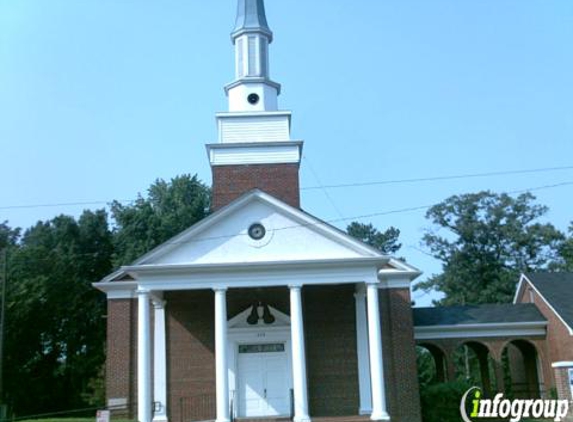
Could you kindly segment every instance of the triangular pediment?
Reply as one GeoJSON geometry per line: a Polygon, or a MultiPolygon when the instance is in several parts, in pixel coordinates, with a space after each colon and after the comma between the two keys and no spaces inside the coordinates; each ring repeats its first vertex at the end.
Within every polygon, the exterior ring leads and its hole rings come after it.
{"type": "Polygon", "coordinates": [[[263,192],[255,190],[237,200],[154,250],[137,261],[135,265],[178,265],[248,263],[281,262],[311,260],[348,259],[382,256],[379,252],[330,225],[263,192]],[[249,229],[254,224],[261,224],[265,233],[261,240],[249,236],[249,229]]]}
{"type": "Polygon", "coordinates": [[[258,304],[260,305],[252,305],[232,318],[228,322],[228,329],[238,329],[264,327],[290,327],[290,317],[270,305],[258,304]],[[268,317],[265,321],[265,312],[268,312],[268,317]]]}

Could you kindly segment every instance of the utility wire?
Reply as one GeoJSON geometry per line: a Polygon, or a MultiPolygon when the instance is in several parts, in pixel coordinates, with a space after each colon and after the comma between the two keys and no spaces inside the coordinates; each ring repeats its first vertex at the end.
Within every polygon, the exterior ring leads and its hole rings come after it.
{"type": "MultiPolygon", "coordinates": [[[[296,228],[317,226],[325,224],[332,224],[340,222],[360,220],[368,218],[419,211],[428,209],[436,204],[424,205],[397,209],[373,213],[333,219],[302,224],[295,224],[273,229],[274,232],[296,229],[296,228]]],[[[216,236],[212,236],[183,241],[169,241],[162,243],[165,245],[175,245],[188,244],[214,240],[222,240],[240,236],[248,236],[248,233],[235,233],[216,236]]],[[[517,194],[554,188],[566,186],[573,186],[573,181],[559,183],[506,192],[508,194],[517,194]]],[[[98,251],[93,253],[77,254],[73,256],[88,256],[95,257],[99,255],[98,251]]],[[[34,261],[53,261],[52,258],[47,257],[45,258],[35,258],[34,261]]]]}
{"type": "MultiPolygon", "coordinates": [[[[551,167],[531,169],[479,173],[417,178],[388,180],[342,184],[328,185],[322,185],[314,186],[302,187],[300,191],[306,191],[332,189],[373,186],[380,185],[405,184],[428,182],[466,179],[488,177],[551,172],[569,170],[573,170],[573,166],[563,166],[559,167],[551,167]]],[[[125,200],[105,201],[65,202],[59,203],[27,204],[21,204],[0,206],[0,210],[25,209],[76,206],[99,205],[107,205],[113,202],[126,203],[132,203],[138,199],[123,199],[125,200]]],[[[240,191],[226,191],[223,193],[237,193],[240,191]]]]}
{"type": "Polygon", "coordinates": [[[554,167],[531,169],[507,171],[503,171],[479,173],[473,173],[465,174],[418,178],[389,180],[366,182],[362,182],[343,184],[318,186],[304,187],[301,190],[332,189],[341,188],[358,187],[382,185],[400,184],[426,182],[465,179],[488,177],[509,175],[528,174],[568,170],[572,170],[573,166],[563,166],[561,167],[554,167]]]}
{"type": "Polygon", "coordinates": [[[315,178],[320,188],[323,192],[325,196],[332,206],[333,208],[340,218],[344,218],[343,214],[337,206],[332,198],[328,192],[323,186],[322,188],[322,183],[318,175],[309,159],[308,159],[306,155],[303,155],[303,159],[305,160],[308,165],[308,166],[315,178]]]}

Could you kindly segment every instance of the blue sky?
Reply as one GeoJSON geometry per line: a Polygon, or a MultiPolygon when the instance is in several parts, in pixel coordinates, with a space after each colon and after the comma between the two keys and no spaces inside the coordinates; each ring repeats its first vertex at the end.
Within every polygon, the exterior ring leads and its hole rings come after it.
{"type": "MultiPolygon", "coordinates": [[[[301,172],[302,187],[573,165],[573,2],[569,0],[354,0],[266,0],[267,16],[276,38],[270,49],[272,78],[284,85],[279,106],[293,111],[293,136],[305,140],[305,158],[301,172]]],[[[24,227],[62,213],[78,215],[84,207],[46,207],[27,209],[1,209],[5,206],[132,199],[158,178],[168,179],[181,173],[195,173],[210,184],[210,172],[204,146],[216,139],[215,112],[227,110],[222,86],[233,79],[233,52],[229,37],[234,21],[236,0],[203,1],[189,0],[0,0],[0,220],[24,227]]],[[[437,203],[451,195],[482,190],[512,191],[573,181],[573,169],[545,173],[340,189],[303,191],[303,208],[325,220],[347,218],[437,203]]],[[[382,229],[393,224],[402,231],[403,256],[426,273],[423,278],[440,270],[440,264],[423,253],[420,238],[431,227],[422,210],[378,216],[364,219],[382,229]]],[[[539,202],[551,207],[547,218],[563,231],[572,219],[573,185],[535,191],[539,202]]],[[[428,304],[432,296],[415,293],[419,304],[428,304]]]]}

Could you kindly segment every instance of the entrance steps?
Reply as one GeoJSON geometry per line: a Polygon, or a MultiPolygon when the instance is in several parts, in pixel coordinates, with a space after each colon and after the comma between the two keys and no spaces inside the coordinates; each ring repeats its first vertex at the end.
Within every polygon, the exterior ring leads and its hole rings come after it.
{"type": "MultiPolygon", "coordinates": [[[[370,422],[370,416],[361,416],[355,415],[353,416],[342,416],[320,417],[311,417],[311,422],[370,422]]],[[[235,418],[235,422],[290,422],[293,421],[289,418],[270,418],[264,417],[262,418],[235,418]]]]}

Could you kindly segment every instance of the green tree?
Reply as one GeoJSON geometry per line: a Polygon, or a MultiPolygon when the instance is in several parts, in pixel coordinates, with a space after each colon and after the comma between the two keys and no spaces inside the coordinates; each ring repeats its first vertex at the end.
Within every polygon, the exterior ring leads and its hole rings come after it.
{"type": "Polygon", "coordinates": [[[210,189],[195,176],[184,175],[173,178],[169,183],[159,179],[149,188],[147,198],[140,196],[132,205],[124,205],[116,201],[111,204],[112,215],[116,225],[114,232],[115,255],[114,264],[117,266],[129,263],[175,235],[186,229],[206,216],[210,205],[210,189]]]}
{"type": "Polygon", "coordinates": [[[132,260],[190,226],[206,215],[210,201],[210,190],[195,177],[179,176],[168,182],[158,180],[149,189],[147,198],[139,197],[133,205],[125,206],[115,201],[111,206],[115,224],[112,231],[105,211],[85,211],[78,219],[62,215],[48,221],[39,222],[21,235],[20,230],[10,228],[7,223],[0,224],[0,250],[8,246],[8,267],[5,357],[5,397],[19,416],[55,411],[76,409],[102,404],[105,333],[105,296],[92,287],[92,283],[100,280],[112,271],[114,266],[132,260]]]}
{"type": "Polygon", "coordinates": [[[400,233],[398,229],[391,227],[382,233],[371,224],[365,224],[356,222],[352,222],[347,228],[347,233],[352,236],[377,249],[385,254],[392,255],[396,253],[402,246],[398,241],[400,233]]]}
{"type": "Polygon", "coordinates": [[[520,195],[514,198],[506,194],[497,194],[486,191],[481,193],[452,196],[429,210],[426,215],[439,229],[425,234],[423,241],[433,255],[443,263],[443,273],[431,277],[426,281],[418,284],[416,288],[427,290],[434,289],[445,293],[445,297],[437,304],[446,305],[473,303],[502,303],[511,301],[520,272],[543,270],[557,258],[557,252],[563,240],[563,235],[550,224],[543,224],[538,221],[547,211],[547,207],[533,203],[535,197],[529,193],[520,195]]]}
{"type": "Polygon", "coordinates": [[[86,407],[86,402],[81,394],[87,391],[90,380],[97,376],[104,359],[105,326],[103,318],[105,311],[105,297],[90,285],[111,271],[112,239],[105,211],[85,211],[78,220],[68,216],[60,216],[46,222],[40,222],[25,232],[16,248],[11,252],[8,262],[9,266],[7,300],[5,383],[9,401],[19,415],[86,407]]]}
{"type": "Polygon", "coordinates": [[[563,243],[560,247],[559,254],[560,252],[560,261],[555,267],[556,270],[566,271],[573,272],[573,221],[569,227],[569,235],[567,239],[563,243]]]}
{"type": "Polygon", "coordinates": [[[7,221],[0,223],[0,252],[6,248],[11,246],[15,246],[20,236],[20,229],[18,228],[14,229],[9,226],[7,221]]]}

